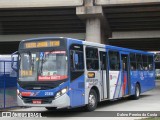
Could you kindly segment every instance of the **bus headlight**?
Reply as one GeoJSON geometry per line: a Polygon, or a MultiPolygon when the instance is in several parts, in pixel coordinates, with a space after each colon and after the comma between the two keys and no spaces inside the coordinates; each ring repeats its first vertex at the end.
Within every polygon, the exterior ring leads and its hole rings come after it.
{"type": "Polygon", "coordinates": [[[61,96],[67,92],[68,90],[67,86],[66,88],[64,88],[58,92],[56,93],[55,98],[55,99],[61,96]]]}
{"type": "Polygon", "coordinates": [[[18,88],[17,91],[17,95],[21,94],[20,93],[18,88]]]}

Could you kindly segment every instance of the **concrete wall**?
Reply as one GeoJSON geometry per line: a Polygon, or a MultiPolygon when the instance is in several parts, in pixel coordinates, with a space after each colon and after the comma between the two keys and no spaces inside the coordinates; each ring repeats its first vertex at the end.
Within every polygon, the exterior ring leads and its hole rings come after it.
{"type": "Polygon", "coordinates": [[[85,37],[85,33],[70,33],[68,34],[36,34],[22,35],[0,35],[0,42],[4,42],[5,40],[5,42],[9,41],[7,42],[12,41],[20,41],[26,39],[32,38],[43,37],[67,37],[79,39],[83,39],[84,41],[85,37]]]}
{"type": "Polygon", "coordinates": [[[0,0],[0,8],[15,8],[30,7],[53,7],[68,6],[79,6],[83,5],[83,0],[0,0]]]}
{"type": "Polygon", "coordinates": [[[115,39],[120,39],[123,38],[121,39],[126,38],[160,38],[160,31],[127,31],[129,32],[126,31],[124,32],[112,32],[112,38],[115,39]]]}
{"type": "Polygon", "coordinates": [[[95,4],[97,5],[101,5],[106,6],[112,4],[126,4],[139,3],[145,3],[156,2],[160,2],[160,0],[95,0],[95,4]]]}
{"type": "MultiPolygon", "coordinates": [[[[85,0],[0,0],[0,8],[15,8],[32,7],[64,7],[81,6],[83,5],[85,0]]],[[[104,6],[112,4],[123,4],[140,3],[145,3],[156,2],[160,2],[160,0],[95,0],[95,5],[100,5],[104,6]]]]}

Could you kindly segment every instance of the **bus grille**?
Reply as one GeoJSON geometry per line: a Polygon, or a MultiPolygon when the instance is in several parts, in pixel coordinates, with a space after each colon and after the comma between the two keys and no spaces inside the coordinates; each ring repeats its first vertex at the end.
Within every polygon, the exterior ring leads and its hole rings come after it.
{"type": "Polygon", "coordinates": [[[51,104],[53,99],[55,98],[53,97],[47,97],[43,98],[37,97],[38,98],[28,97],[24,97],[21,99],[25,102],[24,103],[32,104],[32,101],[35,100],[41,100],[41,104],[51,104]]]}

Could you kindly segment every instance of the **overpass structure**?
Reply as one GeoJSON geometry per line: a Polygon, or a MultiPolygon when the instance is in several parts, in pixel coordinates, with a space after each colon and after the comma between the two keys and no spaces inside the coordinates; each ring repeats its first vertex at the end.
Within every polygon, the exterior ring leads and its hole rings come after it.
{"type": "Polygon", "coordinates": [[[160,50],[159,43],[160,45],[160,0],[37,0],[1,0],[0,3],[0,40],[3,45],[0,51],[5,52],[6,45],[16,46],[14,49],[17,47],[17,43],[12,41],[19,41],[23,39],[34,37],[49,36],[58,36],[71,37],[89,41],[91,41],[108,44],[125,47],[152,51],[152,50],[156,51],[160,50]]]}

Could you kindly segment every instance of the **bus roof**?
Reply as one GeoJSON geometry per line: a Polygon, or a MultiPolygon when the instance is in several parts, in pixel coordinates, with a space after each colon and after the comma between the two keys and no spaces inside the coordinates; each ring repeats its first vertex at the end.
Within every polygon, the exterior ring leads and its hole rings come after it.
{"type": "Polygon", "coordinates": [[[47,39],[61,39],[72,40],[76,41],[83,42],[83,44],[91,46],[99,47],[109,49],[115,50],[119,51],[120,50],[128,52],[132,52],[146,54],[154,55],[154,53],[153,52],[149,52],[138,50],[137,50],[126,48],[115,46],[102,44],[98,43],[85,41],[77,39],[64,37],[41,37],[37,38],[34,38],[22,40],[21,42],[30,41],[42,40],[47,39]]]}
{"type": "Polygon", "coordinates": [[[85,41],[83,43],[87,45],[99,47],[105,48],[104,47],[107,49],[110,49],[119,51],[120,50],[128,52],[133,52],[138,53],[147,54],[154,55],[154,53],[145,51],[132,49],[120,47],[116,46],[108,45],[97,43],[85,41]]]}

